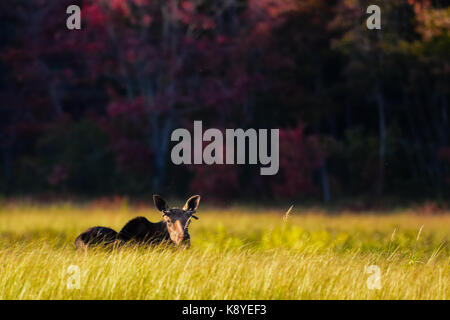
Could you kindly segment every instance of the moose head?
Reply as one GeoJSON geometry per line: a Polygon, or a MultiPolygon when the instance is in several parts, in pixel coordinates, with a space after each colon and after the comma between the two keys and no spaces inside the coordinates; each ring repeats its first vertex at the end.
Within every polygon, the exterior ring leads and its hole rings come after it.
{"type": "Polygon", "coordinates": [[[199,218],[194,215],[199,205],[200,200],[200,196],[196,195],[189,198],[186,202],[183,208],[169,208],[166,201],[162,197],[158,195],[153,196],[154,203],[157,209],[162,213],[163,221],[165,224],[171,240],[177,245],[183,244],[189,246],[190,246],[190,236],[188,232],[188,227],[192,218],[197,219],[199,218]]]}

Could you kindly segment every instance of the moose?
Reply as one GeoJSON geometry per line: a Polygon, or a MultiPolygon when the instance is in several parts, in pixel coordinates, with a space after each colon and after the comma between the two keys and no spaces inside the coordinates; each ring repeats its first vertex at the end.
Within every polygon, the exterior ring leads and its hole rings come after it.
{"type": "Polygon", "coordinates": [[[118,233],[114,230],[110,228],[99,226],[92,227],[82,233],[76,238],[75,243],[76,249],[85,248],[100,245],[107,245],[116,244],[121,246],[127,243],[135,243],[139,245],[166,243],[170,243],[176,246],[181,246],[190,247],[190,236],[188,232],[188,227],[192,218],[199,219],[195,214],[200,201],[200,195],[194,195],[187,200],[183,208],[169,208],[166,201],[160,195],[153,195],[153,200],[156,207],[162,214],[163,220],[156,223],[152,223],[144,217],[136,217],[129,221],[118,233]]]}

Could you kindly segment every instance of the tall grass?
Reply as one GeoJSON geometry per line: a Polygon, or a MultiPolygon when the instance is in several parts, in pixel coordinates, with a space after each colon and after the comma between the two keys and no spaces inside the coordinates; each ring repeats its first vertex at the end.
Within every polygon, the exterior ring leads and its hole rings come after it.
{"type": "Polygon", "coordinates": [[[99,249],[75,251],[73,241],[77,235],[89,226],[102,225],[118,229],[134,216],[142,215],[153,221],[159,220],[159,214],[151,208],[134,209],[124,206],[114,209],[59,204],[51,206],[15,205],[0,208],[0,299],[449,299],[450,287],[450,250],[448,246],[450,223],[450,215],[421,216],[420,212],[408,211],[377,215],[373,212],[358,215],[347,213],[329,216],[322,212],[293,209],[287,221],[283,221],[283,211],[260,211],[243,207],[224,210],[199,210],[200,220],[193,222],[190,227],[193,248],[187,250],[159,247],[148,249],[141,248],[99,249]],[[369,289],[367,283],[370,276],[366,268],[372,265],[380,267],[380,289],[369,289]],[[79,289],[68,287],[75,275],[69,265],[79,269],[79,289]]]}

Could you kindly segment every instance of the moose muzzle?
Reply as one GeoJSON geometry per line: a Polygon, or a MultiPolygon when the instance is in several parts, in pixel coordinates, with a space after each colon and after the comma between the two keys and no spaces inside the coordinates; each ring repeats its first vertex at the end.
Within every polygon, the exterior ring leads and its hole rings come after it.
{"type": "Polygon", "coordinates": [[[181,222],[182,221],[176,220],[173,225],[173,229],[170,236],[171,236],[172,241],[177,245],[179,245],[184,242],[187,237],[187,241],[189,239],[189,235],[186,237],[186,233],[181,222]]]}

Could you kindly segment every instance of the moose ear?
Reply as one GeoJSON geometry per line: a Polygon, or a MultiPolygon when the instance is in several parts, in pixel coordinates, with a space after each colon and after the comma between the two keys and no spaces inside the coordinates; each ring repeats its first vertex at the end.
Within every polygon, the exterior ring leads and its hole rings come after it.
{"type": "Polygon", "coordinates": [[[200,200],[200,196],[198,195],[197,195],[190,197],[186,202],[186,203],[183,208],[183,210],[188,211],[196,211],[199,205],[200,200]]]}
{"type": "Polygon", "coordinates": [[[168,206],[166,202],[161,196],[157,195],[153,195],[153,200],[155,205],[158,210],[162,212],[167,210],[168,208],[168,206]]]}

